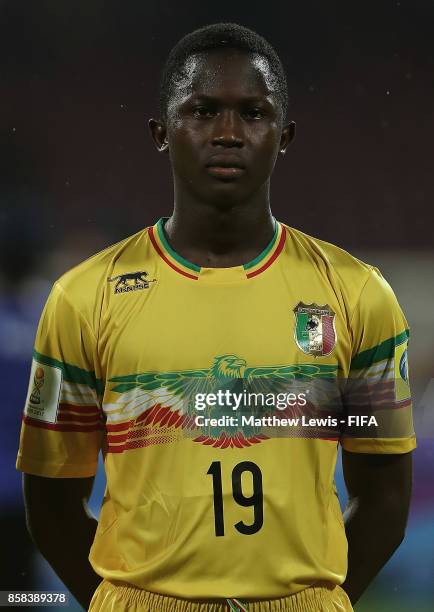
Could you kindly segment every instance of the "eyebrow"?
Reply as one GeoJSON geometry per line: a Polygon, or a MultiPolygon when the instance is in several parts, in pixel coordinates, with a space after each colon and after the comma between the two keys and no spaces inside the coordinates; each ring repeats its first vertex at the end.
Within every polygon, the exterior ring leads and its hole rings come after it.
{"type": "MultiPolygon", "coordinates": [[[[269,94],[266,96],[248,96],[250,95],[243,96],[239,99],[244,103],[249,103],[254,104],[263,103],[272,105],[270,99],[273,94],[269,94]]],[[[211,95],[198,92],[193,92],[190,97],[189,101],[193,100],[197,100],[212,103],[217,103],[221,102],[221,98],[217,96],[211,96],[211,95]]]]}

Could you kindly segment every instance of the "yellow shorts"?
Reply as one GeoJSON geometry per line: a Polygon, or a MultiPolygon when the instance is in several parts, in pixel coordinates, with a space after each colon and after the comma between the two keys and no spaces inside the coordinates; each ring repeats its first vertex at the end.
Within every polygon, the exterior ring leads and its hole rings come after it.
{"type": "Polygon", "coordinates": [[[269,600],[253,601],[245,602],[238,599],[195,601],[167,596],[153,593],[122,583],[114,583],[104,579],[97,588],[90,603],[89,612],[228,612],[236,610],[240,612],[347,612],[353,611],[349,598],[343,589],[339,586],[321,587],[311,587],[287,597],[269,600]]]}

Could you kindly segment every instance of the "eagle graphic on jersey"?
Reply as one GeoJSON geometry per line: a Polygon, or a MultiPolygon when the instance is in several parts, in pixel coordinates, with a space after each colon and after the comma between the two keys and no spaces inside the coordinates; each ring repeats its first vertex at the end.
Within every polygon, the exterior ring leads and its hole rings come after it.
{"type": "MultiPolygon", "coordinates": [[[[155,427],[178,427],[189,430],[197,430],[198,435],[192,440],[223,448],[230,446],[243,447],[267,439],[262,426],[243,424],[239,415],[261,417],[276,411],[274,406],[242,402],[235,412],[233,403],[220,405],[201,404],[205,408],[197,409],[197,398],[203,399],[209,394],[220,394],[221,398],[235,395],[246,400],[246,394],[263,394],[294,393],[306,389],[306,384],[318,379],[329,381],[336,380],[337,365],[315,365],[307,364],[249,367],[245,359],[233,354],[225,354],[215,358],[210,368],[165,372],[149,372],[113,377],[108,381],[113,384],[110,391],[119,395],[119,400],[104,407],[110,427],[127,419],[142,425],[146,424],[155,427]],[[207,418],[236,417],[238,424],[197,426],[194,418],[200,414],[207,418]]],[[[294,409],[289,407],[279,411],[279,417],[293,416],[294,409]]]]}

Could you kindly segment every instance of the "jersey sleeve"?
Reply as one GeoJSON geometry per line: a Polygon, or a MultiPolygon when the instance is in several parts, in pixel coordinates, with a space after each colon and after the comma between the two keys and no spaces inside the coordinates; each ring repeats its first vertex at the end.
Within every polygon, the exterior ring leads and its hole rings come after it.
{"type": "Polygon", "coordinates": [[[36,337],[29,384],[22,421],[19,448],[16,465],[17,469],[27,473],[47,477],[87,477],[95,475],[97,469],[98,455],[103,442],[104,424],[100,407],[103,383],[95,376],[96,342],[89,324],[73,305],[60,284],[56,283],[51,291],[40,319],[36,337]]]}
{"type": "Polygon", "coordinates": [[[416,445],[412,415],[411,393],[409,384],[407,351],[409,332],[407,321],[390,286],[377,269],[373,268],[363,288],[351,322],[351,328],[353,344],[351,361],[344,399],[345,420],[346,424],[341,436],[341,445],[346,451],[362,453],[405,453],[414,449],[416,445]]]}

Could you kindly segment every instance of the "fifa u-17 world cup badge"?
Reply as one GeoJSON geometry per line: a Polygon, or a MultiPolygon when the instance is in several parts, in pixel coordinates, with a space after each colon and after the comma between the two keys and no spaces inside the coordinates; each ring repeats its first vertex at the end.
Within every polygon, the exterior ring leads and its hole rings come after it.
{"type": "Polygon", "coordinates": [[[335,314],[328,304],[320,306],[315,303],[307,304],[301,302],[294,308],[295,322],[295,340],[297,345],[305,354],[315,356],[325,356],[331,353],[336,344],[337,337],[335,325],[335,314]]]}
{"type": "Polygon", "coordinates": [[[26,416],[48,423],[55,423],[57,419],[57,414],[59,405],[63,374],[61,369],[51,365],[40,363],[34,358],[32,364],[29,386],[24,412],[26,416]]]}

